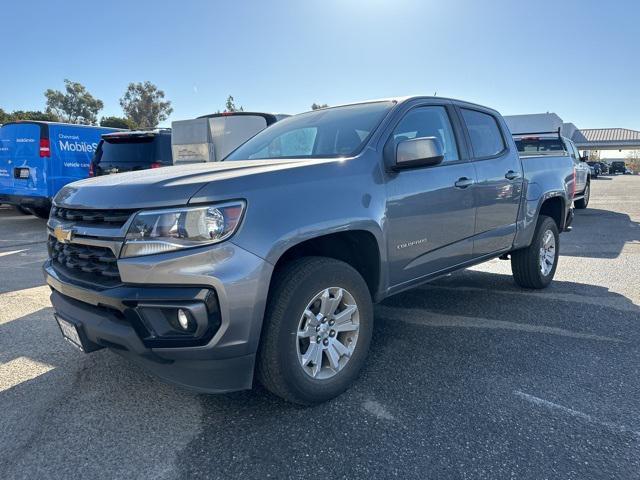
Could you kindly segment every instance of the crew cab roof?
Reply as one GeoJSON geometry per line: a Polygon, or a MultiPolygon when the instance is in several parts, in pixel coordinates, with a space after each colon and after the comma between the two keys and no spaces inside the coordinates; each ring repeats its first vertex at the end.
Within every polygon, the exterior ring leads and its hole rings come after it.
{"type": "Polygon", "coordinates": [[[448,97],[444,97],[423,95],[412,95],[410,96],[403,96],[382,98],[365,100],[364,101],[352,102],[324,107],[318,110],[362,104],[380,102],[392,102],[399,104],[415,100],[434,100],[454,102],[459,105],[464,106],[479,108],[499,114],[496,110],[486,106],[466,101],[448,97]]]}

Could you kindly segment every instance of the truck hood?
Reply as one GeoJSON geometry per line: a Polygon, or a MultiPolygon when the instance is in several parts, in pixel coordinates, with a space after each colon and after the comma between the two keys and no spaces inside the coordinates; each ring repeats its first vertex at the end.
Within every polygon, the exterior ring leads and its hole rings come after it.
{"type": "Polygon", "coordinates": [[[288,159],[286,160],[260,160],[189,164],[97,177],[71,183],[59,191],[54,200],[57,205],[72,208],[113,209],[149,208],[185,205],[194,194],[209,182],[294,168],[313,163],[321,163],[329,160],[288,159]]]}

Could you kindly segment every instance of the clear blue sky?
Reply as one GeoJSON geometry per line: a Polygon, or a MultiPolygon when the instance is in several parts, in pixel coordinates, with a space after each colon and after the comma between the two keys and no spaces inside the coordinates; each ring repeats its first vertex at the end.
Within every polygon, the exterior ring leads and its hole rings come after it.
{"type": "Polygon", "coordinates": [[[100,115],[122,115],[118,102],[129,81],[152,81],[165,91],[174,108],[171,120],[188,118],[222,109],[227,95],[232,94],[245,109],[292,113],[308,110],[313,101],[332,104],[389,96],[432,93],[473,101],[497,108],[504,114],[554,112],[582,128],[621,127],[640,129],[639,60],[640,1],[596,1],[426,0],[188,1],[20,1],[2,2],[3,36],[0,76],[0,109],[44,109],[44,89],[63,87],[63,78],[81,82],[106,105],[100,115]]]}

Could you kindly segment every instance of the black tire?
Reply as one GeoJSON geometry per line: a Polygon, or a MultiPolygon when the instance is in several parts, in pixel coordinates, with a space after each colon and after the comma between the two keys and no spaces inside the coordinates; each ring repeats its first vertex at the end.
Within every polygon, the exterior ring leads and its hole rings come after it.
{"type": "Polygon", "coordinates": [[[33,213],[29,210],[20,206],[15,206],[15,209],[20,213],[24,215],[32,215],[33,213]]]}
{"type": "Polygon", "coordinates": [[[49,219],[50,211],[50,207],[30,207],[30,209],[34,214],[37,217],[43,219],[49,219]]]}
{"type": "Polygon", "coordinates": [[[583,198],[574,202],[574,205],[576,209],[586,209],[588,205],[590,197],[590,182],[588,181],[586,185],[585,189],[583,193],[583,198]]]}
{"type": "Polygon", "coordinates": [[[356,379],[366,360],[373,330],[373,308],[371,296],[366,283],[360,274],[348,264],[331,258],[319,257],[304,257],[288,264],[276,272],[267,307],[257,361],[257,379],[271,392],[290,402],[305,405],[321,403],[337,396],[346,390],[356,379]],[[348,291],[357,305],[359,317],[358,335],[353,352],[342,369],[329,378],[317,379],[306,373],[298,358],[297,333],[300,320],[309,303],[317,293],[331,287],[339,287],[348,291]]]}
{"type": "Polygon", "coordinates": [[[511,253],[511,264],[513,276],[515,281],[520,287],[532,289],[539,289],[546,288],[552,281],[557,267],[559,255],[559,235],[558,228],[554,220],[548,216],[540,215],[536,227],[531,245],[527,248],[515,251],[511,253]],[[555,244],[553,265],[549,273],[545,275],[541,270],[540,249],[542,248],[544,236],[547,231],[551,231],[554,237],[555,244]]]}

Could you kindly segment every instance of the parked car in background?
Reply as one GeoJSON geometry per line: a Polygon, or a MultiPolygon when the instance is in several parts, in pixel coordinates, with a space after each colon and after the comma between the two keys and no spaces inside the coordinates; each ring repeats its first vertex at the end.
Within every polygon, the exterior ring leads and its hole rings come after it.
{"type": "Polygon", "coordinates": [[[576,180],[574,194],[574,204],[576,208],[581,209],[587,208],[590,197],[591,168],[586,162],[588,158],[579,156],[579,152],[573,141],[565,137],[561,136],[559,128],[556,132],[548,132],[514,133],[513,136],[518,150],[522,156],[567,155],[572,159],[576,175],[576,180]]]}
{"type": "Polygon", "coordinates": [[[42,218],[48,218],[52,198],[65,184],[89,177],[89,164],[100,140],[100,134],[117,131],[118,129],[41,121],[18,121],[4,124],[0,129],[0,202],[17,206],[23,211],[27,210],[42,218]]]}
{"type": "Polygon", "coordinates": [[[433,97],[412,97],[361,103],[322,109],[287,118],[261,131],[220,162],[166,167],[149,173],[140,171],[76,182],[59,192],[48,225],[49,260],[44,265],[45,280],[52,289],[51,299],[62,334],[86,353],[108,347],[169,381],[208,393],[250,388],[256,377],[272,392],[292,402],[310,405],[339,395],[354,382],[365,362],[373,331],[373,303],[443,275],[496,257],[509,258],[516,283],[525,288],[543,289],[552,281],[559,258],[559,233],[570,228],[575,180],[573,159],[562,150],[555,155],[520,156],[502,117],[495,110],[465,102],[433,97]]]}
{"type": "Polygon", "coordinates": [[[626,170],[626,165],[624,161],[612,161],[611,164],[610,173],[613,174],[619,173],[624,174],[626,170]]]}
{"type": "Polygon", "coordinates": [[[591,175],[593,178],[597,178],[601,173],[602,172],[600,163],[595,161],[589,161],[586,163],[590,166],[591,175]]]}
{"type": "Polygon", "coordinates": [[[89,176],[97,176],[169,166],[173,164],[171,148],[171,129],[155,129],[140,131],[127,131],[104,134],[97,147],[96,152],[90,164],[89,176]]]}
{"type": "Polygon", "coordinates": [[[176,121],[172,122],[172,147],[174,164],[208,162],[220,161],[244,142],[262,130],[275,123],[288,115],[257,112],[224,112],[199,117],[195,119],[176,121]]]}
{"type": "Polygon", "coordinates": [[[601,172],[600,173],[601,175],[605,175],[609,174],[609,165],[605,162],[597,162],[599,163],[601,172]]]}

